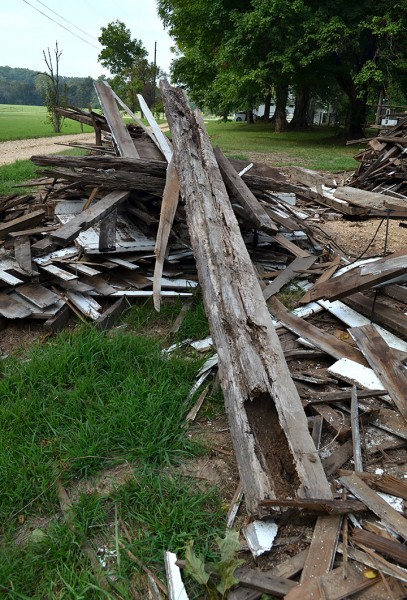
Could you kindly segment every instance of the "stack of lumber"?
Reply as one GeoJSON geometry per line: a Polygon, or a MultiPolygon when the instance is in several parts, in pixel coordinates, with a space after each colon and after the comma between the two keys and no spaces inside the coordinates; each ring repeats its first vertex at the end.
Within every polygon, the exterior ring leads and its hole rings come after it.
{"type": "Polygon", "coordinates": [[[367,190],[375,193],[380,192],[389,197],[384,204],[390,208],[397,206],[407,206],[407,183],[406,166],[407,130],[407,117],[392,128],[381,132],[377,137],[367,140],[367,149],[363,150],[355,157],[361,163],[349,181],[349,186],[355,187],[361,190],[367,190]]]}
{"type": "MultiPolygon", "coordinates": [[[[117,104],[131,113],[104,83],[95,84],[106,119],[71,109],[74,118],[93,120],[98,135],[90,157],[33,157],[47,178],[38,195],[1,199],[0,312],[4,319],[41,319],[50,328],[60,328],[73,313],[109,328],[128,299],[151,296],[158,311],[163,296],[189,297],[199,285],[211,330],[211,343],[217,352],[202,371],[206,377],[218,370],[240,481],[236,498],[242,497],[249,520],[264,526],[272,520],[279,552],[271,544],[267,552],[274,566],[266,570],[242,568],[235,572],[239,585],[229,593],[229,600],[257,599],[264,593],[287,598],[405,598],[407,580],[406,561],[407,521],[402,512],[407,493],[403,472],[407,434],[407,287],[407,250],[349,265],[312,224],[315,204],[319,211],[330,182],[316,173],[294,168],[287,177],[276,169],[238,164],[212,148],[201,116],[192,112],[183,91],[161,84],[173,144],[166,139],[145,107],[151,126],[124,127],[117,104]],[[291,312],[275,297],[278,291],[292,283],[304,289],[303,306],[291,312]],[[301,528],[300,543],[293,544],[286,527],[301,528]]],[[[187,598],[187,592],[169,584],[169,598],[187,598]]],[[[177,564],[168,558],[169,581],[177,564]]],[[[357,206],[338,198],[329,207],[340,205],[357,206]]],[[[250,548],[253,534],[244,532],[250,548]]]]}

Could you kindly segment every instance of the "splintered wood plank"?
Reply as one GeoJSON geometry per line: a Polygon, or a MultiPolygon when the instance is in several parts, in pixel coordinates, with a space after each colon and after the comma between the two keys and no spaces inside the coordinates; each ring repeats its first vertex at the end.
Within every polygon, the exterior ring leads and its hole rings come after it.
{"type": "Polygon", "coordinates": [[[178,175],[172,158],[167,168],[165,189],[164,189],[161,207],[159,224],[156,241],[155,250],[156,259],[154,271],[153,286],[153,300],[155,309],[160,312],[160,302],[161,282],[165,256],[167,249],[168,242],[175,215],[177,209],[180,191],[178,175]]]}
{"type": "Polygon", "coordinates": [[[248,218],[256,228],[261,229],[268,232],[275,233],[278,229],[271,219],[269,215],[230,163],[223,153],[220,148],[215,148],[214,153],[224,181],[231,195],[237,199],[239,203],[243,208],[248,218]]]}
{"type": "Polygon", "coordinates": [[[336,359],[348,358],[362,365],[367,364],[360,351],[343,341],[298,317],[286,309],[282,303],[273,296],[268,303],[272,314],[286,327],[336,359]]]}
{"type": "Polygon", "coordinates": [[[15,238],[14,243],[14,252],[15,258],[22,270],[31,275],[33,271],[32,265],[31,246],[28,236],[20,236],[15,238]]]}
{"type": "Polygon", "coordinates": [[[187,221],[203,296],[212,336],[219,355],[219,373],[234,446],[249,513],[256,513],[258,500],[275,496],[275,477],[279,475],[267,460],[262,444],[262,432],[254,420],[256,410],[266,411],[270,421],[275,418],[275,427],[287,447],[285,455],[293,469],[292,493],[301,497],[331,498],[332,494],[310,434],[306,417],[297,391],[287,367],[279,341],[228,196],[202,118],[191,111],[183,90],[171,88],[167,81],[161,81],[167,117],[173,137],[174,159],[186,208],[187,221]]]}
{"type": "Polygon", "coordinates": [[[352,541],[369,547],[392,558],[402,565],[407,566],[407,550],[405,546],[396,540],[389,540],[380,535],[362,529],[354,528],[352,536],[352,541]]]}
{"type": "Polygon", "coordinates": [[[360,500],[388,526],[405,539],[407,540],[407,520],[367,485],[363,480],[356,475],[350,475],[341,477],[340,478],[341,483],[353,494],[360,500]]]}
{"type": "Polygon", "coordinates": [[[399,361],[394,358],[393,353],[391,349],[373,326],[369,324],[361,327],[353,328],[349,330],[352,336],[355,340],[372,368],[392,399],[397,408],[404,418],[407,420],[407,398],[406,394],[407,386],[407,370],[399,361]]]}
{"type": "Polygon", "coordinates": [[[352,457],[353,451],[353,444],[352,440],[349,440],[343,444],[328,457],[323,460],[322,462],[326,475],[329,476],[335,474],[339,468],[343,465],[352,457]]]}
{"type": "Polygon", "coordinates": [[[51,239],[55,242],[62,245],[66,245],[75,239],[79,234],[83,230],[89,229],[93,225],[100,221],[116,208],[120,204],[127,199],[130,193],[129,191],[113,191],[91,206],[74,217],[64,225],[50,234],[51,239]]]}
{"type": "Polygon", "coordinates": [[[306,580],[292,590],[285,596],[285,600],[341,600],[349,597],[359,592],[380,582],[381,578],[378,576],[374,579],[370,579],[365,576],[360,568],[349,562],[346,579],[344,578],[342,566],[320,577],[306,580]]]}
{"type": "Polygon", "coordinates": [[[236,570],[235,575],[241,584],[245,586],[259,591],[266,594],[270,594],[277,597],[285,597],[292,589],[296,587],[296,584],[288,579],[265,574],[264,572],[241,568],[236,570]]]}
{"type": "Polygon", "coordinates": [[[384,200],[394,201],[394,197],[383,194],[369,191],[348,186],[338,186],[335,191],[335,197],[346,201],[357,206],[364,208],[376,208],[374,209],[384,208],[384,200]]]}
{"type": "Polygon", "coordinates": [[[15,291],[24,298],[25,298],[31,302],[36,306],[40,308],[46,308],[54,304],[60,299],[59,296],[43,286],[39,284],[25,284],[17,287],[15,291]]]}
{"type": "Polygon", "coordinates": [[[19,319],[28,317],[33,313],[27,307],[20,303],[16,299],[10,298],[7,294],[0,293],[0,315],[9,319],[19,319]]]}
{"type": "Polygon", "coordinates": [[[45,209],[40,209],[27,214],[12,220],[5,223],[0,224],[0,239],[5,239],[9,233],[17,231],[23,230],[29,226],[34,226],[42,220],[46,213],[45,209]]]}
{"type": "Polygon", "coordinates": [[[164,156],[168,163],[172,160],[172,149],[170,143],[168,139],[161,130],[158,125],[154,117],[144,99],[142,95],[138,94],[137,97],[139,101],[141,109],[149,124],[153,131],[154,135],[156,139],[156,143],[164,156]]]}
{"type": "Polygon", "coordinates": [[[94,86],[114,140],[117,146],[120,156],[123,156],[136,159],[139,158],[139,154],[127,129],[125,126],[111,89],[111,88],[102,82],[95,82],[94,86]]]}
{"type": "Polygon", "coordinates": [[[124,298],[121,298],[100,315],[96,322],[99,328],[103,331],[107,330],[112,328],[114,324],[122,313],[128,306],[128,305],[124,298]]]}
{"type": "Polygon", "coordinates": [[[291,262],[289,266],[284,269],[263,291],[263,295],[266,301],[273,295],[277,293],[286,284],[303,271],[307,269],[318,259],[315,255],[302,258],[298,257],[291,262]]]}
{"type": "Polygon", "coordinates": [[[343,298],[355,293],[374,286],[404,274],[407,273],[407,250],[404,249],[384,258],[377,260],[376,264],[378,268],[383,267],[383,272],[371,274],[371,273],[362,274],[364,265],[358,266],[335,277],[330,280],[314,286],[310,291],[310,300],[314,301],[320,299],[325,298],[333,300],[343,298]],[[385,270],[385,265],[387,261],[397,258],[402,256],[406,257],[405,265],[399,265],[392,270],[385,270]]]}
{"type": "Polygon", "coordinates": [[[308,554],[300,579],[301,583],[308,579],[317,578],[327,573],[331,570],[335,556],[337,546],[341,527],[342,518],[339,514],[334,516],[322,516],[318,517],[314,530],[313,535],[308,554]]]}

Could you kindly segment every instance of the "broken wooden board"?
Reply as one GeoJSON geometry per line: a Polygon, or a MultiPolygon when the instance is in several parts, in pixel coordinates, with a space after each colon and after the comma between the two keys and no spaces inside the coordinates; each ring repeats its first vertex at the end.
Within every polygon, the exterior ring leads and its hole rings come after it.
{"type": "Polygon", "coordinates": [[[63,246],[68,244],[75,239],[82,230],[90,228],[91,226],[100,221],[127,199],[130,193],[129,191],[115,191],[108,194],[102,199],[74,217],[57,230],[50,234],[51,240],[63,246]]]}
{"type": "Polygon", "coordinates": [[[94,86],[102,108],[120,155],[123,156],[137,159],[139,158],[139,154],[128,131],[125,126],[110,87],[103,82],[95,82],[94,86]]]}
{"type": "Polygon", "coordinates": [[[239,203],[243,208],[248,218],[256,228],[261,229],[270,233],[275,233],[278,229],[268,214],[260,203],[224,155],[220,148],[215,148],[214,152],[222,176],[227,188],[232,196],[236,198],[239,203]]]}
{"type": "Polygon", "coordinates": [[[313,325],[298,317],[286,309],[282,303],[276,298],[272,297],[269,302],[270,311],[283,325],[318,348],[337,359],[347,358],[363,365],[367,364],[361,353],[356,349],[350,345],[323,331],[313,325]]]}
{"type": "Polygon", "coordinates": [[[367,209],[385,209],[385,201],[394,201],[394,197],[383,194],[369,191],[348,186],[338,186],[334,193],[335,197],[348,202],[356,206],[367,209]]]}
{"type": "Polygon", "coordinates": [[[166,183],[163,194],[160,215],[160,220],[157,234],[155,247],[156,261],[154,270],[153,289],[154,293],[153,298],[154,306],[157,311],[160,311],[160,302],[161,282],[164,263],[169,238],[174,220],[179,198],[180,190],[178,176],[172,158],[168,165],[166,183]]]}
{"type": "Polygon", "coordinates": [[[4,222],[0,224],[0,239],[5,239],[10,233],[26,229],[28,227],[34,226],[42,221],[46,213],[45,209],[40,209],[19,217],[10,221],[4,222]]]}
{"type": "Polygon", "coordinates": [[[19,302],[5,294],[0,293],[0,315],[6,318],[11,319],[19,319],[28,317],[31,315],[31,311],[24,306],[24,304],[19,302]]]}
{"type": "Polygon", "coordinates": [[[360,478],[357,475],[341,476],[340,481],[344,486],[370,509],[374,513],[381,518],[381,521],[406,540],[407,540],[407,520],[375,492],[360,478]]]}
{"type": "Polygon", "coordinates": [[[309,268],[317,260],[317,256],[312,255],[307,257],[301,258],[297,257],[291,262],[289,266],[284,269],[263,291],[263,295],[266,301],[273,295],[277,293],[282,287],[291,281],[295,277],[301,274],[301,272],[309,268]]]}
{"type": "Polygon", "coordinates": [[[59,296],[50,290],[43,286],[39,284],[33,284],[25,284],[18,287],[16,289],[17,294],[28,300],[38,307],[41,308],[46,308],[54,304],[59,300],[59,296]]]}
{"type": "Polygon", "coordinates": [[[19,236],[14,239],[14,254],[15,258],[21,269],[29,275],[33,274],[32,260],[31,253],[31,247],[30,240],[28,236],[19,236]]]}
{"type": "Polygon", "coordinates": [[[342,520],[341,516],[336,515],[334,516],[322,516],[318,517],[314,530],[307,558],[302,571],[300,581],[302,583],[310,579],[317,578],[327,573],[331,570],[334,560],[340,532],[342,520]]]}
{"type": "Polygon", "coordinates": [[[351,563],[347,564],[347,575],[344,579],[344,574],[343,567],[339,567],[330,572],[319,577],[308,579],[292,590],[285,596],[285,600],[341,600],[349,597],[381,581],[378,575],[372,579],[365,576],[362,569],[351,563]]]}
{"type": "Polygon", "coordinates": [[[372,325],[368,324],[361,327],[353,328],[349,330],[373,370],[387,391],[402,416],[407,420],[407,398],[406,394],[407,386],[407,370],[393,355],[393,351],[372,325]]]}
{"type": "Polygon", "coordinates": [[[359,311],[372,319],[373,321],[390,328],[401,336],[407,339],[407,315],[391,307],[379,298],[374,299],[363,294],[359,293],[357,294],[353,294],[344,299],[347,305],[354,309],[359,311]]]}
{"type": "Polygon", "coordinates": [[[333,497],[309,432],[307,422],[298,393],[288,371],[281,348],[248,253],[243,241],[202,120],[199,116],[192,113],[183,91],[172,88],[163,79],[161,83],[167,115],[173,138],[175,162],[180,182],[181,193],[186,203],[187,220],[212,336],[219,355],[219,373],[248,510],[255,514],[259,499],[275,496],[276,469],[269,465],[261,445],[263,432],[255,428],[253,418],[256,410],[265,410],[271,420],[274,413],[286,439],[285,462],[293,462],[293,493],[302,497],[333,497]]]}
{"type": "Polygon", "coordinates": [[[363,276],[363,269],[365,265],[361,265],[354,268],[334,277],[330,280],[314,286],[310,291],[310,300],[318,300],[324,298],[332,300],[339,299],[390,280],[403,274],[407,273],[407,250],[402,250],[386,257],[377,260],[376,264],[378,271],[382,266],[384,270],[373,274],[368,273],[363,276]],[[385,266],[386,262],[403,256],[406,258],[404,264],[396,266],[393,270],[386,270],[385,266]]]}

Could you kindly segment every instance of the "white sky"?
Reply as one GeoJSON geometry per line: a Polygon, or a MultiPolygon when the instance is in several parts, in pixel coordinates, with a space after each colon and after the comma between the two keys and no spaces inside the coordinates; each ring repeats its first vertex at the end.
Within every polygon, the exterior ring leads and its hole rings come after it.
{"type": "Polygon", "coordinates": [[[154,43],[157,42],[157,64],[168,73],[170,63],[174,56],[169,50],[174,43],[165,31],[157,14],[155,0],[0,0],[0,66],[20,67],[43,72],[46,68],[42,51],[49,47],[53,57],[56,40],[62,53],[60,61],[60,74],[64,76],[92,77],[96,79],[101,74],[109,75],[96,60],[102,48],[97,40],[101,32],[101,27],[107,26],[109,22],[120,20],[130,29],[132,38],[140,39],[147,50],[151,61],[154,57],[154,43]],[[44,14],[66,27],[70,33],[48,18],[44,14]]]}

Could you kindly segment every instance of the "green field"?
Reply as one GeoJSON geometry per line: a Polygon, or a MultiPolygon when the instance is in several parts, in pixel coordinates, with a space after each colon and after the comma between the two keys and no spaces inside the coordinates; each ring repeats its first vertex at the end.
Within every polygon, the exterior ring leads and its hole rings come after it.
{"type": "MultiPolygon", "coordinates": [[[[0,142],[5,141],[34,138],[56,136],[52,126],[47,120],[47,115],[45,107],[41,106],[34,106],[12,105],[0,104],[0,142]]],[[[72,120],[66,119],[63,124],[62,131],[62,135],[86,132],[91,132],[93,129],[72,120]]]]}

